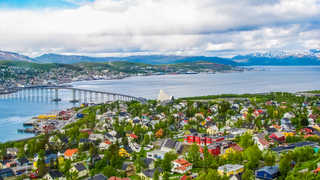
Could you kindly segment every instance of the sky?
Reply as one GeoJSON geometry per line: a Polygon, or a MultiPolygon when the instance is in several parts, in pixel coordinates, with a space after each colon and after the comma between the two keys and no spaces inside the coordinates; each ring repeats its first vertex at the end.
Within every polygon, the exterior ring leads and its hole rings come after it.
{"type": "Polygon", "coordinates": [[[297,52],[320,48],[320,0],[189,0],[0,0],[0,50],[12,51],[33,57],[47,53],[71,54],[95,56],[116,56],[160,54],[165,55],[179,55],[190,56],[199,55],[228,57],[240,54],[246,54],[258,52],[279,51],[297,52]]]}

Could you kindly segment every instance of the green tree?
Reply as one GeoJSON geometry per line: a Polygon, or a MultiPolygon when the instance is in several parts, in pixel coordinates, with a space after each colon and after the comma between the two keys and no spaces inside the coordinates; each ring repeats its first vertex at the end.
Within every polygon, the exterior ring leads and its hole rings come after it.
{"type": "Polygon", "coordinates": [[[279,165],[279,170],[282,177],[286,177],[287,173],[290,171],[291,167],[290,168],[291,162],[292,160],[290,155],[288,153],[284,155],[283,155],[280,160],[279,165]]]}
{"type": "Polygon", "coordinates": [[[254,172],[250,169],[246,169],[243,173],[241,177],[243,180],[254,180],[255,179],[254,172]]]}
{"type": "Polygon", "coordinates": [[[172,167],[172,163],[171,162],[177,158],[177,155],[176,154],[172,152],[167,152],[169,153],[166,153],[163,160],[162,159],[161,167],[163,170],[164,171],[170,172],[172,167]]]}
{"type": "Polygon", "coordinates": [[[199,146],[197,144],[193,144],[190,149],[187,155],[187,160],[192,163],[194,167],[199,167],[200,165],[200,160],[201,162],[200,155],[199,146]]]}
{"type": "Polygon", "coordinates": [[[262,157],[262,153],[256,145],[255,145],[248,147],[244,152],[245,159],[248,161],[246,165],[248,168],[253,169],[257,168],[259,164],[259,161],[262,157]]]}
{"type": "Polygon", "coordinates": [[[144,145],[148,145],[150,142],[150,137],[147,133],[146,135],[145,133],[143,143],[144,145]]]}
{"type": "Polygon", "coordinates": [[[106,166],[103,170],[103,174],[108,177],[117,176],[118,174],[117,170],[113,167],[111,166],[106,166]]]}
{"type": "Polygon", "coordinates": [[[273,166],[276,160],[276,156],[273,152],[268,150],[269,151],[264,152],[263,157],[264,162],[266,166],[273,166]]]}
{"type": "Polygon", "coordinates": [[[37,162],[38,171],[38,175],[41,177],[43,177],[47,172],[46,164],[45,163],[44,158],[39,158],[37,162]]]}
{"type": "Polygon", "coordinates": [[[240,141],[239,143],[242,148],[246,148],[245,149],[254,144],[253,140],[252,139],[252,135],[248,133],[246,133],[241,136],[240,137],[240,141]]]}
{"type": "Polygon", "coordinates": [[[158,169],[156,169],[153,176],[153,180],[159,180],[160,173],[158,169]]]}

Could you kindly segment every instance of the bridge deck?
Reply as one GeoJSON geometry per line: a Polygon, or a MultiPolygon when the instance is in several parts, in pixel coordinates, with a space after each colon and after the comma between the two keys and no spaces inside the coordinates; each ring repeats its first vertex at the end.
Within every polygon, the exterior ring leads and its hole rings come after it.
{"type": "Polygon", "coordinates": [[[136,100],[141,102],[145,102],[146,100],[145,98],[132,96],[131,95],[127,95],[118,93],[114,93],[102,91],[92,90],[87,89],[75,88],[69,85],[64,85],[62,86],[34,86],[24,87],[12,89],[12,91],[13,93],[19,91],[27,89],[64,89],[78,91],[93,93],[103,94],[108,95],[122,97],[129,98],[133,100],[136,100]]]}

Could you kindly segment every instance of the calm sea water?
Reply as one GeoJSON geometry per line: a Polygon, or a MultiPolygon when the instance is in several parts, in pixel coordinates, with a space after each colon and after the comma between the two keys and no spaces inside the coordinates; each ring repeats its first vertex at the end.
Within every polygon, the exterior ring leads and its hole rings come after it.
{"type": "MultiPolygon", "coordinates": [[[[120,80],[96,81],[86,81],[73,83],[74,86],[79,88],[105,91],[125,94],[152,99],[157,97],[160,89],[164,90],[168,94],[177,97],[196,96],[216,94],[234,93],[238,94],[245,93],[255,93],[275,91],[282,91],[293,92],[307,90],[313,90],[320,89],[320,67],[255,67],[259,69],[264,69],[264,71],[254,71],[234,73],[201,74],[191,75],[166,75],[142,77],[133,77],[120,80]]],[[[61,92],[62,101],[58,103],[51,102],[50,99],[42,98],[35,92],[26,98],[18,98],[0,99],[0,142],[24,138],[33,136],[29,134],[21,134],[17,133],[17,129],[22,127],[22,123],[30,118],[39,114],[56,111],[73,106],[69,101],[71,98],[71,92],[65,91],[61,92]]]]}

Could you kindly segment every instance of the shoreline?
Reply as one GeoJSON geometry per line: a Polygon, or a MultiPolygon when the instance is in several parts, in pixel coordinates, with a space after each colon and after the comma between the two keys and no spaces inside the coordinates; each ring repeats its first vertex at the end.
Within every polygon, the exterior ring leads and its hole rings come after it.
{"type": "MultiPolygon", "coordinates": [[[[271,93],[276,93],[274,92],[266,92],[264,93],[241,94],[220,94],[218,95],[200,96],[187,97],[181,98],[177,98],[183,101],[209,101],[213,99],[238,98],[249,98],[245,96],[263,95],[267,95],[271,93]]],[[[81,107],[81,104],[79,108],[79,110],[73,112],[72,116],[66,121],[65,120],[63,126],[62,126],[51,132],[53,132],[61,130],[66,126],[77,121],[77,115],[82,112],[90,106],[81,107]]],[[[13,143],[29,140],[38,137],[38,136],[44,134],[42,133],[34,133],[33,132],[34,136],[20,139],[6,141],[4,142],[0,142],[0,144],[13,143]]],[[[294,94],[297,96],[315,96],[319,97],[320,93],[313,93],[312,91],[302,91],[298,92],[295,92],[290,94],[294,94]]],[[[67,111],[76,108],[77,106],[73,107],[60,110],[59,111],[59,112],[63,111],[67,111]]],[[[95,104],[92,106],[96,106],[100,104],[95,104]]],[[[315,92],[319,91],[320,92],[320,90],[314,90],[315,92]]],[[[58,121],[62,121],[64,120],[59,119],[61,120],[56,120],[58,121]]],[[[289,92],[283,92],[286,93],[291,93],[289,92]]],[[[34,118],[35,117],[31,118],[34,119],[34,118]]]]}
{"type": "MultiPolygon", "coordinates": [[[[130,74],[123,76],[103,78],[82,79],[80,80],[72,80],[69,82],[59,82],[55,84],[51,85],[47,84],[42,84],[30,86],[27,86],[23,85],[23,87],[16,87],[0,90],[0,95],[9,95],[17,92],[21,89],[24,89],[29,88],[35,86],[60,86],[71,85],[72,83],[81,82],[94,81],[98,81],[103,80],[101,81],[116,80],[120,80],[132,77],[145,77],[154,76],[173,75],[189,75],[206,74],[210,74],[229,73],[244,72],[249,71],[253,71],[256,69],[252,68],[244,68],[240,70],[232,69],[234,70],[218,71],[212,73],[208,72],[195,72],[171,73],[167,73],[143,74],[139,74],[130,75],[130,74]]],[[[262,70],[257,70],[260,71],[262,70]]]]}

